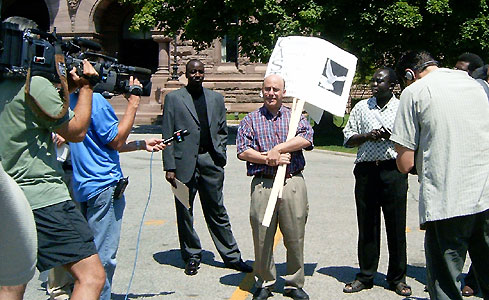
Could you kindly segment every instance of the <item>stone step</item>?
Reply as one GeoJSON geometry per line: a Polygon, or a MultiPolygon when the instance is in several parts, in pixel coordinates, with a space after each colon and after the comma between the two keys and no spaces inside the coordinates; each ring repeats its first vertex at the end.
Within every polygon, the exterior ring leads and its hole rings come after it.
{"type": "MultiPolygon", "coordinates": [[[[139,111],[136,113],[134,125],[152,125],[161,123],[161,111],[159,114],[144,112],[139,112],[139,111]]],[[[124,111],[116,111],[116,115],[119,120],[121,120],[124,114],[124,111]]]]}

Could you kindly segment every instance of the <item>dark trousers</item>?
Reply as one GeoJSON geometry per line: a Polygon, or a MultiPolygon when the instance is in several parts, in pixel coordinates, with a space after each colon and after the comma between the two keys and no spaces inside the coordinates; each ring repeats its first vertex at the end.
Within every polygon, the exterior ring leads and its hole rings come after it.
{"type": "Polygon", "coordinates": [[[377,162],[362,162],[357,164],[354,169],[354,174],[356,179],[355,192],[359,235],[358,242],[358,255],[360,270],[356,277],[360,281],[368,285],[372,285],[374,276],[377,270],[380,255],[381,225],[380,213],[382,209],[386,228],[389,256],[389,263],[386,280],[393,284],[405,281],[407,263],[406,246],[406,216],[407,190],[408,186],[407,175],[399,172],[396,165],[395,160],[377,162]]]}
{"type": "Polygon", "coordinates": [[[489,254],[489,210],[471,215],[450,218],[426,223],[425,246],[425,250],[427,266],[427,273],[428,289],[431,299],[436,300],[462,300],[461,289],[461,274],[465,262],[467,251],[471,257],[474,274],[477,280],[484,299],[489,299],[489,254]]]}
{"type": "Polygon", "coordinates": [[[230,221],[225,207],[223,203],[223,195],[222,191],[224,178],[224,168],[216,166],[209,153],[198,154],[198,156],[195,173],[188,185],[190,194],[190,209],[186,209],[179,201],[175,199],[176,203],[177,223],[182,259],[186,262],[191,259],[200,261],[202,256],[202,250],[199,237],[193,226],[193,201],[198,191],[205,220],[212,239],[221,257],[225,263],[234,263],[239,261],[241,257],[236,241],[232,233],[230,221]]]}
{"type": "Polygon", "coordinates": [[[464,279],[464,281],[465,285],[470,287],[475,291],[479,291],[477,279],[475,275],[475,273],[473,269],[473,266],[471,265],[467,274],[464,279]]]}

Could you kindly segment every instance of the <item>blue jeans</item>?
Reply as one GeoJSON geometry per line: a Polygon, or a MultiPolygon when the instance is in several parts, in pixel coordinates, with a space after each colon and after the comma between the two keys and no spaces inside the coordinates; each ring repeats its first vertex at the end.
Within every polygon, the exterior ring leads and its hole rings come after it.
{"type": "Polygon", "coordinates": [[[124,196],[117,199],[113,199],[115,185],[109,187],[96,196],[81,204],[81,210],[87,220],[89,225],[93,232],[95,242],[101,261],[106,273],[106,281],[100,297],[101,300],[110,300],[111,296],[111,285],[116,266],[116,256],[120,238],[122,219],[123,213],[125,206],[125,200],[124,196]]]}

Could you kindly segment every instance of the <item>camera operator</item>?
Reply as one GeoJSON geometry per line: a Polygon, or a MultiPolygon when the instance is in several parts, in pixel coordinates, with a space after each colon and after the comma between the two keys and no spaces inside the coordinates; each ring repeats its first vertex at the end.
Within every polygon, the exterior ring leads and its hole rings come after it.
{"type": "MultiPolygon", "coordinates": [[[[62,179],[63,171],[56,159],[55,147],[51,138],[51,132],[55,131],[67,140],[73,142],[83,141],[90,122],[93,88],[87,78],[98,74],[87,60],[83,60],[83,76],[79,77],[74,69],[70,71],[67,77],[68,84],[79,89],[79,100],[76,106],[58,119],[48,118],[46,112],[55,115],[62,111],[63,101],[54,85],[44,77],[34,75],[30,80],[30,94],[37,102],[37,109],[26,102],[26,79],[15,78],[1,79],[0,84],[0,153],[5,171],[14,179],[23,191],[33,211],[37,232],[38,246],[37,267],[41,272],[62,264],[71,273],[75,280],[74,290],[71,299],[81,299],[85,300],[98,299],[104,283],[105,273],[100,261],[90,228],[83,216],[70,199],[68,190],[62,179]]],[[[0,299],[22,299],[26,284],[15,286],[3,286],[0,291],[0,299]]],[[[21,30],[33,28],[31,20],[15,17],[3,21],[18,24],[21,30]]]]}

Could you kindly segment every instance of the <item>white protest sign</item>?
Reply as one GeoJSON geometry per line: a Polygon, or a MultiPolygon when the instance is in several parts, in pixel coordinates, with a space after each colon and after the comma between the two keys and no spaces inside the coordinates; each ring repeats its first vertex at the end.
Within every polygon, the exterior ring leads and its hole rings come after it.
{"type": "MultiPolygon", "coordinates": [[[[357,58],[351,54],[323,39],[311,37],[290,36],[279,38],[272,53],[265,76],[272,74],[280,74],[286,82],[286,95],[300,99],[319,108],[338,116],[344,116],[346,106],[356,67],[357,58]]],[[[313,108],[309,115],[318,123],[317,115],[322,115],[322,111],[313,108]]],[[[309,112],[311,106],[306,105],[305,109],[309,112]]]]}
{"type": "MultiPolygon", "coordinates": [[[[310,37],[289,36],[279,38],[273,51],[266,72],[265,77],[271,74],[279,74],[284,78],[285,82],[286,95],[295,98],[289,126],[287,141],[294,137],[302,111],[303,107],[316,122],[320,121],[324,109],[335,115],[344,116],[346,106],[356,67],[357,58],[349,53],[322,39],[310,37]]],[[[263,226],[269,227],[276,204],[277,198],[281,197],[285,177],[286,165],[282,165],[278,167],[262,223],[263,226]]]]}

